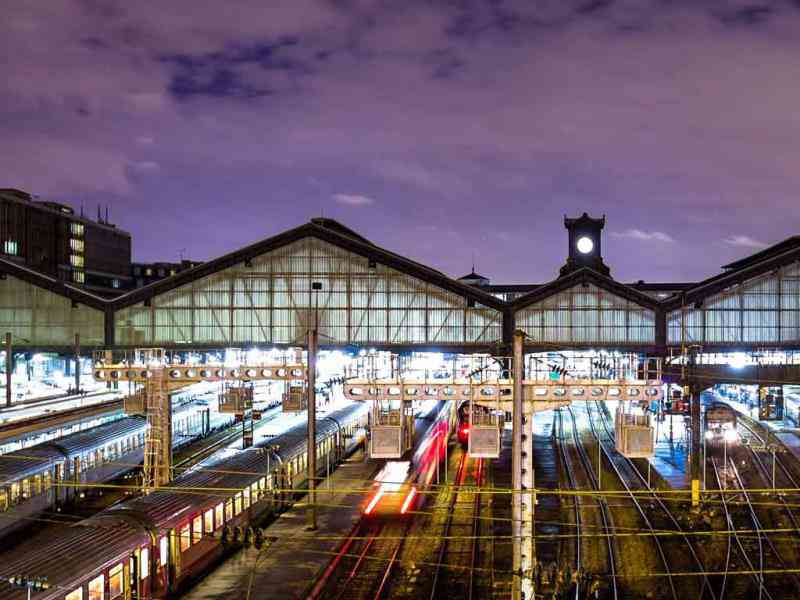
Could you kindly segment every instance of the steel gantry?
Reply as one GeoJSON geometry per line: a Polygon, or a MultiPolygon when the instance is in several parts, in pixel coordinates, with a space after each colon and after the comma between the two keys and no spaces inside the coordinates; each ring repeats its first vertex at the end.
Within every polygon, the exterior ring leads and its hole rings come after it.
{"type": "MultiPolygon", "coordinates": [[[[514,599],[533,599],[537,565],[534,538],[534,516],[536,496],[533,454],[533,414],[554,409],[574,402],[619,401],[615,424],[617,450],[628,456],[637,457],[653,455],[652,429],[648,415],[635,415],[622,407],[627,404],[648,405],[662,399],[661,359],[641,358],[634,355],[614,358],[607,362],[589,359],[589,372],[580,372],[545,363],[543,368],[526,368],[524,350],[525,332],[518,330],[514,333],[512,358],[497,358],[496,362],[503,366],[492,376],[475,377],[475,371],[458,378],[455,368],[450,377],[426,372],[423,377],[406,377],[400,368],[389,378],[364,377],[345,379],[343,390],[348,399],[373,402],[373,412],[370,453],[373,457],[398,458],[410,448],[413,428],[413,401],[450,400],[457,403],[470,402],[470,420],[481,412],[471,410],[474,405],[486,409],[483,414],[512,414],[512,518],[514,599]]],[[[476,449],[475,456],[498,457],[500,450],[500,421],[482,421],[486,429],[495,428],[495,437],[484,436],[487,445],[476,449]]]]}
{"type": "MultiPolygon", "coordinates": [[[[145,436],[143,480],[143,490],[147,493],[170,482],[172,478],[172,438],[170,393],[182,387],[201,382],[221,382],[244,383],[268,380],[279,381],[308,380],[308,368],[303,364],[284,361],[280,363],[250,363],[237,357],[227,364],[189,364],[168,357],[162,348],[136,349],[116,359],[111,351],[96,352],[94,358],[93,373],[96,380],[111,382],[128,382],[141,385],[140,389],[125,400],[125,412],[145,414],[148,425],[145,436]]],[[[252,407],[252,393],[240,393],[240,386],[234,386],[225,389],[220,398],[220,411],[242,414],[252,407]]]]}

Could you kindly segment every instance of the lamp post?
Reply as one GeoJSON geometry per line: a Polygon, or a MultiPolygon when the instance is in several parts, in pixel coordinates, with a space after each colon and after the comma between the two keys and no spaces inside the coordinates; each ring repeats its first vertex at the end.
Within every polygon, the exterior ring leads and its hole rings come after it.
{"type": "Polygon", "coordinates": [[[316,461],[316,362],[318,347],[318,293],[322,288],[322,283],[314,281],[312,287],[315,302],[314,309],[314,320],[313,327],[309,327],[307,333],[307,356],[308,360],[307,391],[307,406],[308,426],[307,449],[308,459],[307,464],[308,496],[307,529],[312,530],[317,530],[316,491],[316,476],[317,472],[316,461]]]}

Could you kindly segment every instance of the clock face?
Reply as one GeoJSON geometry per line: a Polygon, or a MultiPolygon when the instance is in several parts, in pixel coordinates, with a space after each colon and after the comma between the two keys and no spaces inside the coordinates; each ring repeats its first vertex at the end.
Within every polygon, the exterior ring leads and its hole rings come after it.
{"type": "Polygon", "coordinates": [[[583,254],[587,254],[593,251],[594,245],[592,239],[586,236],[581,236],[577,241],[576,246],[578,251],[583,254]]]}

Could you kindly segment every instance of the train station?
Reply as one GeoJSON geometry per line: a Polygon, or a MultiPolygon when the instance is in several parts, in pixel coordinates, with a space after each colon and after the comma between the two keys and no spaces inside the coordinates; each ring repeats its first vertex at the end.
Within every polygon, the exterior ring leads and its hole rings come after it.
{"type": "Polygon", "coordinates": [[[0,333],[5,335],[0,443],[0,598],[60,600],[263,598],[706,598],[791,598],[800,595],[797,546],[800,461],[800,235],[759,250],[696,282],[646,282],[621,282],[603,256],[605,219],[584,214],[562,220],[568,251],[548,282],[504,285],[474,271],[458,279],[384,248],[339,221],[321,217],[139,287],[105,295],[0,257],[0,333]]]}

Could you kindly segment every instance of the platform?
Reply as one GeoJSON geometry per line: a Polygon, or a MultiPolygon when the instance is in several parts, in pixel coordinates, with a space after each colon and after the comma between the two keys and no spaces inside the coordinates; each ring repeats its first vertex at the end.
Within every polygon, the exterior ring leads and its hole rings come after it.
{"type": "Polygon", "coordinates": [[[193,588],[180,596],[184,600],[242,600],[247,597],[262,600],[280,600],[305,598],[315,581],[328,565],[343,540],[351,531],[360,518],[360,507],[365,493],[354,491],[366,489],[371,483],[376,464],[372,461],[365,462],[360,451],[354,457],[340,465],[329,480],[318,487],[318,532],[306,532],[305,504],[301,504],[290,509],[267,527],[265,534],[266,543],[260,551],[253,548],[239,550],[211,572],[193,588]],[[328,492],[328,482],[333,490],[328,492]]]}

